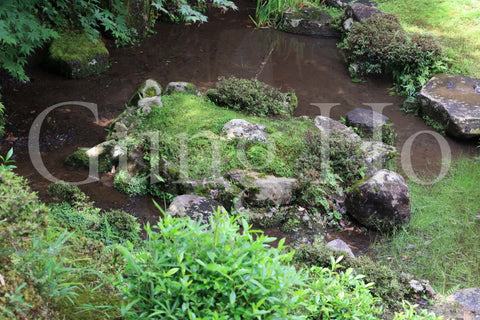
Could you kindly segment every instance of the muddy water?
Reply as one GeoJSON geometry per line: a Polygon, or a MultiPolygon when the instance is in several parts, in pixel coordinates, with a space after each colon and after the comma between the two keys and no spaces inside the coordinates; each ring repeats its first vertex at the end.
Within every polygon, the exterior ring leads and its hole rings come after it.
{"type": "MultiPolygon", "coordinates": [[[[42,110],[57,103],[67,101],[84,101],[96,103],[98,108],[99,121],[95,121],[92,113],[86,109],[74,105],[62,107],[49,115],[42,127],[41,149],[43,159],[48,170],[55,176],[66,181],[81,181],[87,177],[87,172],[70,169],[63,165],[64,158],[79,147],[90,147],[104,140],[107,125],[121,113],[127,100],[138,86],[147,78],[154,78],[164,85],[171,81],[186,81],[195,83],[202,91],[212,87],[220,76],[253,77],[285,90],[293,90],[298,94],[299,104],[296,115],[316,116],[321,111],[311,103],[333,103],[338,105],[331,110],[331,117],[338,119],[349,111],[366,103],[391,103],[383,111],[394,123],[398,130],[397,148],[401,149],[404,143],[412,134],[429,129],[421,119],[403,113],[399,110],[401,98],[387,94],[391,84],[384,79],[372,79],[362,83],[355,83],[351,81],[341,53],[337,49],[335,40],[292,35],[267,29],[253,29],[249,18],[254,12],[254,5],[250,3],[239,3],[240,11],[223,14],[213,11],[207,24],[193,26],[158,24],[154,35],[135,48],[116,48],[108,42],[111,57],[111,67],[105,74],[81,80],[68,80],[44,70],[41,66],[31,66],[27,71],[33,81],[26,84],[3,83],[2,93],[11,124],[8,130],[18,140],[1,142],[2,154],[11,146],[15,146],[17,172],[29,179],[34,190],[39,191],[40,196],[48,201],[44,190],[50,182],[44,179],[32,165],[26,149],[28,133],[33,121],[42,110]]],[[[137,216],[144,221],[156,221],[158,213],[148,197],[131,198],[114,191],[111,176],[104,175],[100,181],[80,187],[102,208],[120,208],[137,216]]],[[[439,172],[440,148],[432,136],[424,134],[417,137],[413,145],[411,158],[416,172],[423,174],[435,174],[439,172]]],[[[475,153],[475,145],[446,139],[454,155],[475,153]]],[[[365,238],[354,240],[361,247],[358,251],[365,250],[365,238]]],[[[267,230],[271,235],[279,235],[276,230],[267,230]]]]}

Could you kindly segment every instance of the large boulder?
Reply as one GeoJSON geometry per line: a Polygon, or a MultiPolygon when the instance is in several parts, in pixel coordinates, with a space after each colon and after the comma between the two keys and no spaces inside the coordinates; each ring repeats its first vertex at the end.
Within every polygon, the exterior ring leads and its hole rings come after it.
{"type": "Polygon", "coordinates": [[[359,135],[354,132],[349,128],[343,124],[339,122],[328,117],[321,116],[316,116],[314,121],[315,126],[320,130],[322,134],[329,136],[330,134],[337,133],[343,135],[352,140],[360,141],[361,139],[359,135]]]}
{"type": "Polygon", "coordinates": [[[359,222],[367,227],[376,229],[382,232],[388,232],[394,229],[395,227],[409,222],[410,218],[410,202],[409,189],[403,177],[396,173],[385,169],[376,172],[373,176],[359,182],[351,188],[346,197],[346,204],[347,212],[359,222]]]}
{"type": "Polygon", "coordinates": [[[200,92],[196,87],[196,86],[191,83],[187,82],[169,82],[167,86],[165,92],[168,95],[173,93],[178,92],[196,95],[196,96],[200,96],[200,92]]]}
{"type": "Polygon", "coordinates": [[[242,119],[234,119],[229,121],[223,126],[222,130],[222,134],[225,135],[227,140],[231,140],[235,138],[241,138],[250,141],[267,142],[266,132],[266,128],[264,125],[254,124],[242,119]]]}
{"type": "Polygon", "coordinates": [[[442,315],[446,319],[459,319],[480,320],[480,288],[470,288],[468,289],[463,289],[455,292],[449,296],[443,299],[440,299],[432,308],[436,315],[442,315]]]}
{"type": "Polygon", "coordinates": [[[339,34],[331,24],[333,22],[333,18],[325,11],[321,9],[310,7],[306,7],[294,12],[288,11],[283,14],[283,19],[279,27],[283,31],[290,33],[326,37],[339,37],[339,34]]]}
{"type": "Polygon", "coordinates": [[[207,223],[210,216],[219,209],[223,212],[227,211],[216,201],[208,198],[195,195],[182,195],[175,198],[170,205],[167,210],[167,214],[176,217],[189,217],[194,220],[199,220],[203,223],[207,223]]]}
{"type": "Polygon", "coordinates": [[[477,89],[480,85],[480,79],[474,79],[469,77],[458,75],[440,74],[435,76],[423,87],[418,96],[419,101],[422,114],[427,116],[441,124],[447,133],[455,137],[467,139],[480,137],[480,91],[477,89]]]}
{"type": "Polygon", "coordinates": [[[346,114],[346,125],[357,128],[361,133],[363,137],[372,138],[376,140],[383,141],[393,142],[390,138],[393,133],[393,125],[388,117],[377,112],[372,110],[360,108],[355,109],[350,111],[346,114]]]}
{"type": "Polygon", "coordinates": [[[101,74],[107,70],[109,63],[109,53],[100,37],[94,42],[83,33],[71,32],[61,34],[57,39],[55,39],[52,43],[49,49],[49,59],[55,69],[68,78],[72,78],[76,79],[101,74]]]}
{"type": "Polygon", "coordinates": [[[295,185],[297,180],[292,178],[278,177],[267,175],[263,175],[259,173],[242,170],[232,170],[227,174],[227,178],[244,191],[245,195],[245,199],[248,204],[255,206],[279,206],[291,204],[295,185]]]}
{"type": "Polygon", "coordinates": [[[357,2],[351,4],[347,6],[345,10],[345,14],[342,20],[342,24],[345,31],[350,31],[351,27],[352,27],[354,22],[358,22],[368,18],[385,13],[370,5],[357,2]]]}

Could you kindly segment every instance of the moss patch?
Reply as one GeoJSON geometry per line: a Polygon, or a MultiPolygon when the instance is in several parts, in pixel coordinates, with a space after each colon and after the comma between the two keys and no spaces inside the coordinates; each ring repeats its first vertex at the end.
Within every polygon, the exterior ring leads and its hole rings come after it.
{"type": "Polygon", "coordinates": [[[69,32],[61,35],[55,40],[51,44],[49,51],[51,62],[58,68],[60,72],[68,77],[75,78],[81,78],[104,72],[108,66],[108,57],[109,53],[104,44],[100,38],[93,40],[87,37],[84,33],[69,32]]]}

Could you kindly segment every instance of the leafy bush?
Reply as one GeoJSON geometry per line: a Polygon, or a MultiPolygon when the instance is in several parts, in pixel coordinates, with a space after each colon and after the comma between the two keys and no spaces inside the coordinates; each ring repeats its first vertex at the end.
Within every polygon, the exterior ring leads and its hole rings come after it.
{"type": "Polygon", "coordinates": [[[284,115],[291,116],[298,103],[295,93],[291,92],[287,93],[283,93],[276,89],[264,83],[257,80],[238,79],[234,77],[220,80],[216,85],[216,89],[211,89],[206,92],[207,97],[213,102],[220,106],[224,106],[231,109],[245,112],[249,114],[260,116],[265,116],[284,115]]]}
{"type": "Polygon", "coordinates": [[[354,24],[351,30],[338,46],[346,53],[350,72],[352,76],[359,76],[384,73],[391,73],[393,77],[395,88],[405,96],[414,96],[425,83],[435,74],[446,70],[446,58],[440,45],[430,36],[426,35],[410,34],[403,30],[396,16],[391,14],[385,14],[375,16],[354,24]]]}
{"type": "Polygon", "coordinates": [[[5,165],[0,165],[0,222],[0,239],[9,236],[20,236],[28,233],[42,226],[46,226],[48,222],[47,216],[49,211],[47,207],[38,200],[36,193],[32,192],[28,186],[27,181],[23,178],[14,174],[11,170],[5,169],[5,165]]]}
{"type": "Polygon", "coordinates": [[[306,292],[301,289],[304,285],[305,276],[296,271],[295,267],[287,265],[294,253],[286,254],[282,252],[283,242],[281,240],[278,248],[268,248],[267,244],[273,240],[264,235],[256,235],[243,219],[243,230],[239,233],[238,217],[230,217],[224,214],[218,214],[210,220],[210,225],[202,225],[187,218],[178,219],[167,215],[158,222],[156,233],[147,225],[146,230],[148,237],[143,252],[136,253],[132,248],[119,247],[127,263],[124,276],[120,277],[117,285],[121,287],[125,303],[122,307],[123,314],[130,319],[144,318],[199,319],[293,319],[292,312],[304,302],[306,292]]]}
{"type": "Polygon", "coordinates": [[[309,319],[378,319],[375,315],[380,314],[381,309],[375,305],[380,300],[371,294],[370,289],[374,283],[365,284],[363,280],[365,276],[357,274],[351,267],[343,271],[339,270],[343,268],[339,263],[342,259],[342,257],[335,259],[331,257],[331,267],[327,268],[323,267],[312,267],[310,273],[313,277],[313,282],[311,288],[313,292],[312,297],[309,303],[309,319]]]}
{"type": "Polygon", "coordinates": [[[140,225],[135,217],[125,212],[118,210],[114,210],[102,212],[101,209],[90,206],[82,208],[72,207],[69,203],[64,202],[60,204],[50,204],[51,211],[50,215],[56,224],[70,231],[75,232],[91,239],[99,240],[107,244],[116,243],[123,243],[127,241],[135,243],[140,239],[140,225]]]}
{"type": "MultiPolygon", "coordinates": [[[[370,287],[371,292],[375,297],[379,298],[381,303],[386,306],[396,308],[402,300],[411,298],[410,288],[402,275],[401,271],[388,266],[377,263],[367,256],[361,256],[354,259],[347,257],[343,259],[342,263],[345,267],[354,269],[356,274],[360,274],[364,275],[364,280],[369,283],[374,283],[374,286],[370,287]]],[[[312,245],[308,244],[298,244],[293,247],[295,251],[294,258],[294,262],[322,268],[334,268],[332,256],[338,259],[343,253],[332,250],[326,247],[326,243],[322,240],[316,239],[312,245]]]]}
{"type": "Polygon", "coordinates": [[[47,193],[55,200],[59,202],[66,202],[76,207],[82,207],[80,208],[91,206],[94,204],[90,199],[78,186],[69,184],[63,181],[60,181],[55,183],[50,184],[47,188],[47,193]]]}

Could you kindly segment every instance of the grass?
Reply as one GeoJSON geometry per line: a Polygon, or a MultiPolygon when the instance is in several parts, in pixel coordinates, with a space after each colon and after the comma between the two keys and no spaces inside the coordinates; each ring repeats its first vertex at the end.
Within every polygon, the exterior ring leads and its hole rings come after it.
{"type": "Polygon", "coordinates": [[[402,24],[407,31],[419,33],[429,33],[439,38],[445,49],[449,57],[453,59],[452,64],[452,71],[475,77],[480,79],[480,1],[476,0],[411,0],[407,1],[403,0],[378,0],[380,10],[394,13],[400,17],[402,24]]]}
{"type": "Polygon", "coordinates": [[[216,106],[207,99],[181,93],[163,97],[164,107],[154,109],[141,123],[135,130],[140,135],[152,131],[160,133],[160,154],[176,167],[180,167],[182,143],[184,149],[188,150],[188,177],[193,178],[203,178],[212,176],[212,166],[217,166],[218,173],[223,174],[233,169],[253,169],[268,174],[290,177],[295,175],[295,162],[301,151],[303,139],[307,131],[316,130],[312,121],[303,121],[295,118],[282,120],[264,117],[247,116],[243,113],[216,106]],[[269,143],[251,142],[245,142],[245,152],[239,151],[242,147],[242,140],[235,139],[230,141],[222,140],[220,134],[224,124],[233,119],[244,119],[250,122],[265,125],[267,129],[269,143]],[[218,144],[218,152],[216,157],[212,147],[218,144]]]}
{"type": "Polygon", "coordinates": [[[480,179],[480,160],[463,159],[458,161],[451,170],[449,177],[432,186],[424,186],[410,183],[412,207],[412,214],[411,221],[409,226],[397,232],[385,242],[374,248],[381,258],[391,258],[391,263],[420,278],[428,279],[437,291],[444,293],[450,292],[456,287],[480,287],[480,219],[476,218],[480,211],[480,189],[478,183],[480,179]]]}

